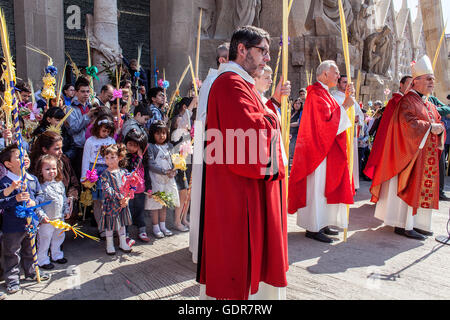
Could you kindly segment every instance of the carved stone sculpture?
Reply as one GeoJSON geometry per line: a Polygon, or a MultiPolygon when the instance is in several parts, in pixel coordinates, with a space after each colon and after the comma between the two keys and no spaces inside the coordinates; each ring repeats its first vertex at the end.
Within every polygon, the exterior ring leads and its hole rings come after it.
{"type": "Polygon", "coordinates": [[[361,3],[361,0],[352,0],[353,15],[354,17],[353,22],[350,27],[350,35],[349,39],[351,44],[355,46],[362,51],[363,47],[364,41],[368,34],[368,30],[367,21],[370,16],[372,12],[368,10],[370,5],[371,0],[365,0],[364,3],[361,3]]]}
{"type": "Polygon", "coordinates": [[[390,65],[392,57],[393,52],[393,36],[391,31],[388,26],[385,26],[381,32],[371,34],[367,38],[364,43],[363,65],[363,70],[368,71],[366,72],[382,75],[386,75],[390,65]]]}
{"type": "MultiPolygon", "coordinates": [[[[341,34],[338,0],[312,0],[310,6],[307,18],[306,17],[305,28],[310,31],[311,31],[313,35],[320,36],[325,36],[329,35],[340,36],[341,34]]],[[[353,13],[350,0],[343,0],[343,6],[346,19],[347,29],[353,23],[353,13]]]]}
{"type": "Polygon", "coordinates": [[[92,65],[95,65],[99,71],[98,76],[100,80],[93,82],[96,90],[108,81],[107,75],[103,72],[102,64],[103,60],[109,64],[121,63],[121,58],[122,50],[119,45],[118,36],[118,17],[117,4],[116,0],[95,0],[94,5],[94,17],[88,13],[86,23],[86,35],[89,39],[91,49],[93,49],[92,60],[92,65]]]}
{"type": "Polygon", "coordinates": [[[247,25],[252,25],[256,19],[258,19],[261,8],[261,0],[216,0],[216,13],[217,11],[215,34],[214,38],[219,39],[229,39],[234,31],[238,28],[247,25]]]}

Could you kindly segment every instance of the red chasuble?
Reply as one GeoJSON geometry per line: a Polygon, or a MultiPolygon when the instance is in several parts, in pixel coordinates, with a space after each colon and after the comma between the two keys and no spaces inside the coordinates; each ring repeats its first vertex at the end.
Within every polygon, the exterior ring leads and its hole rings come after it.
{"type": "Polygon", "coordinates": [[[314,172],[327,156],[325,195],[328,204],[336,204],[341,203],[352,204],[354,192],[350,179],[346,152],[347,148],[346,135],[345,131],[337,136],[341,114],[341,110],[338,103],[320,83],[317,82],[307,88],[307,96],[298,133],[298,137],[289,182],[288,212],[294,214],[298,209],[306,206],[307,182],[307,177],[314,172]]]}
{"type": "Polygon", "coordinates": [[[439,159],[445,138],[445,133],[440,136],[436,136],[430,132],[423,148],[419,149],[421,143],[432,122],[439,123],[441,118],[435,106],[429,102],[425,104],[421,97],[416,93],[411,91],[400,100],[387,130],[386,139],[374,176],[370,190],[372,194],[372,202],[378,201],[382,183],[398,175],[398,190],[397,195],[404,201],[413,208],[413,214],[417,213],[417,208],[438,209],[439,199],[439,159]]]}
{"type": "Polygon", "coordinates": [[[364,173],[371,179],[373,179],[374,174],[376,167],[380,161],[381,155],[384,145],[389,124],[400,100],[404,96],[399,93],[394,93],[391,99],[386,106],[381,119],[369,157],[368,161],[364,169],[364,173]]]}
{"type": "Polygon", "coordinates": [[[261,281],[276,287],[287,287],[286,273],[288,269],[287,240],[287,223],[284,184],[284,168],[278,134],[270,136],[270,130],[280,130],[280,124],[274,107],[270,102],[264,106],[259,95],[252,84],[233,72],[226,72],[218,77],[212,86],[208,100],[206,161],[205,170],[204,193],[200,221],[200,241],[197,280],[202,284],[206,284],[206,295],[220,299],[247,299],[249,295],[257,292],[261,281]],[[249,143],[247,139],[234,138],[234,148],[227,139],[227,130],[241,130],[250,134],[268,130],[256,143],[258,147],[257,154],[271,161],[251,161],[251,157],[256,156],[252,150],[256,141],[249,143]],[[240,140],[245,143],[244,153],[245,161],[239,162],[238,144],[240,140]],[[212,158],[220,159],[223,154],[223,162],[211,163],[212,158]],[[217,132],[223,136],[223,145],[217,137],[217,132]],[[234,162],[227,159],[234,150],[234,162]]]}

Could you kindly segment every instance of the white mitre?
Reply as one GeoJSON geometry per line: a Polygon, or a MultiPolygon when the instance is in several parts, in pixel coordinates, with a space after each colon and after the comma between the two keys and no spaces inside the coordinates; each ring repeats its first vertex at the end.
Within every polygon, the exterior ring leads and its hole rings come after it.
{"type": "Polygon", "coordinates": [[[428,74],[434,74],[431,61],[427,55],[425,55],[419,59],[416,63],[413,63],[411,67],[412,71],[412,78],[414,79],[420,76],[428,74]]]}

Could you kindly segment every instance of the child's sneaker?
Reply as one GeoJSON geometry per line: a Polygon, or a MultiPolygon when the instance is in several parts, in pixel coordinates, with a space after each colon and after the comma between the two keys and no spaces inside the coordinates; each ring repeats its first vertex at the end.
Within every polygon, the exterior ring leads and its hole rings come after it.
{"type": "Polygon", "coordinates": [[[150,242],[150,238],[148,236],[144,231],[142,234],[141,232],[138,236],[140,240],[147,243],[150,242]]]}
{"type": "MultiPolygon", "coordinates": [[[[40,280],[42,281],[46,281],[50,279],[50,275],[48,273],[44,272],[40,272],[40,280]]],[[[28,281],[37,281],[37,277],[36,272],[35,274],[29,275],[25,277],[25,280],[28,281]]]]}
{"type": "Polygon", "coordinates": [[[126,237],[126,241],[127,245],[131,248],[135,243],[135,239],[134,241],[132,238],[126,237]]]}
{"type": "Polygon", "coordinates": [[[10,295],[14,294],[20,290],[20,286],[17,284],[13,284],[15,285],[8,285],[7,288],[7,293],[10,295]]]}

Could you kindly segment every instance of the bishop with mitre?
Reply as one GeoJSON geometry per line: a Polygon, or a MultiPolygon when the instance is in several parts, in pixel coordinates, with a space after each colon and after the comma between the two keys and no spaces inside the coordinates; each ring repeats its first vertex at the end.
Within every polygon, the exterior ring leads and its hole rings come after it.
{"type": "Polygon", "coordinates": [[[412,65],[412,88],[400,101],[393,115],[387,131],[385,144],[378,164],[375,171],[372,185],[370,189],[372,196],[372,202],[376,202],[375,217],[384,221],[385,225],[393,226],[396,233],[411,238],[425,240],[427,235],[431,235],[432,215],[433,209],[438,209],[439,201],[439,158],[444,147],[445,137],[445,129],[435,105],[427,101],[427,96],[433,92],[435,80],[431,63],[429,57],[425,56],[412,65]]]}

